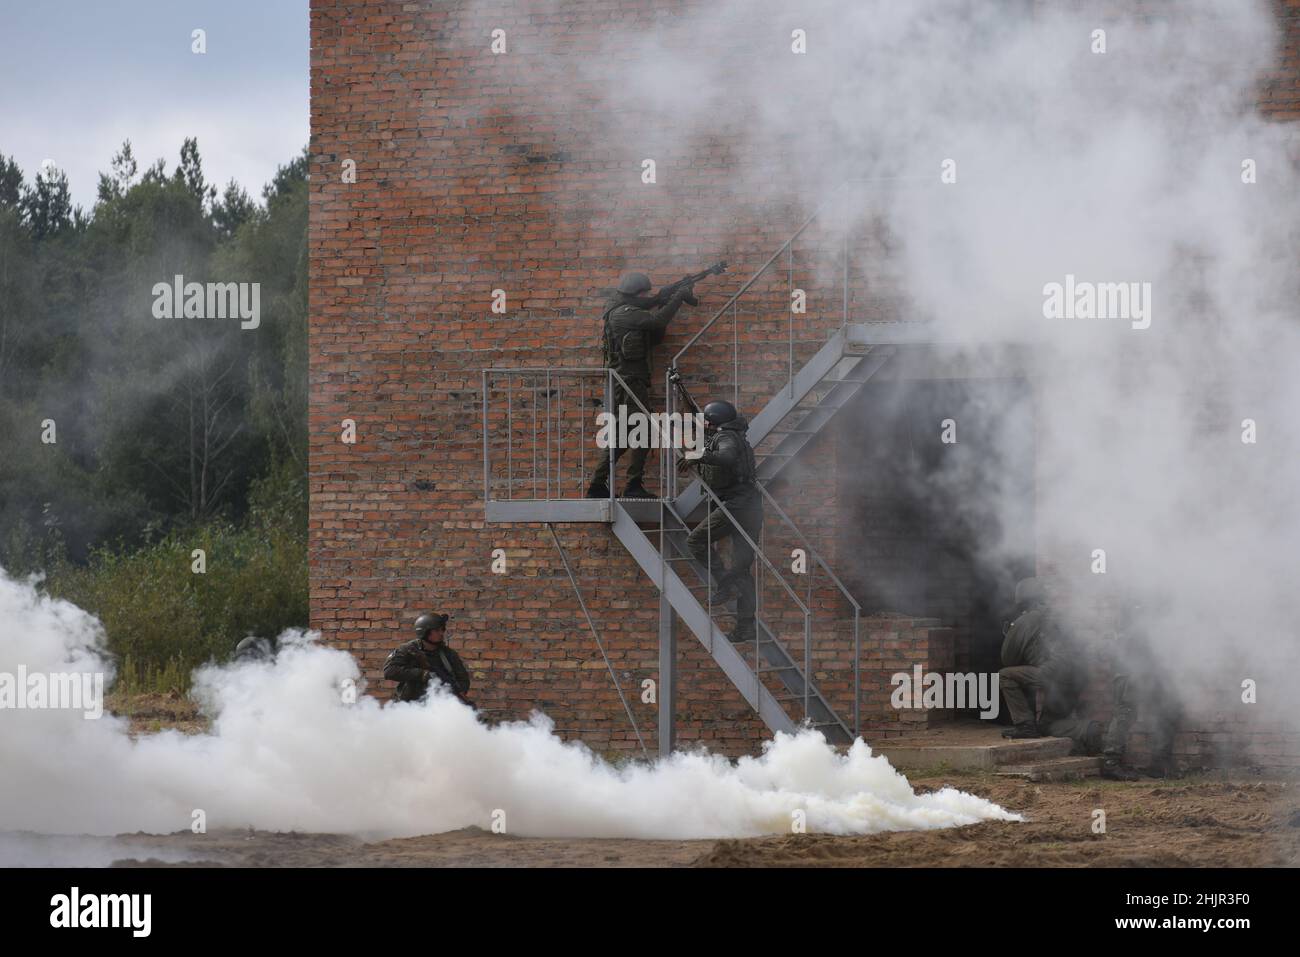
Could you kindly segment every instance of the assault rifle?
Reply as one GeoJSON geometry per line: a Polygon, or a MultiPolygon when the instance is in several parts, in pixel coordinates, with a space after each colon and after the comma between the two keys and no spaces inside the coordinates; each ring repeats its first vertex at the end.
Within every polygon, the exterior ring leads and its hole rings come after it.
{"type": "MultiPolygon", "coordinates": [[[[680,398],[684,408],[690,414],[702,414],[702,410],[685,385],[678,369],[674,366],[668,369],[668,379],[680,398]]],[[[693,461],[682,454],[678,460],[677,467],[679,474],[688,473],[693,461]]]]}
{"type": "Polygon", "coordinates": [[[683,301],[692,306],[698,306],[698,301],[692,292],[694,284],[712,275],[720,275],[726,271],[727,265],[726,261],[719,261],[701,272],[689,275],[671,284],[660,289],[653,298],[655,305],[662,305],[681,289],[686,291],[683,301]]]}
{"type": "Polygon", "coordinates": [[[685,408],[689,409],[691,413],[700,413],[701,409],[685,386],[679,371],[674,365],[668,371],[668,378],[681,399],[685,408]]]}

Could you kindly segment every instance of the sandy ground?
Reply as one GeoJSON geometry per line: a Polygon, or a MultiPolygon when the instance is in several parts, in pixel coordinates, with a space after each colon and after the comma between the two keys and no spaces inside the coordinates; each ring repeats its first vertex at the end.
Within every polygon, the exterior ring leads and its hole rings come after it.
{"type": "MultiPolygon", "coordinates": [[[[127,835],[98,841],[94,863],[121,866],[258,866],[585,867],[766,866],[864,867],[1007,866],[1295,866],[1300,863],[1300,780],[1263,779],[1239,772],[1231,776],[1204,775],[1175,781],[1108,782],[1098,779],[1044,784],[982,772],[935,771],[908,775],[918,791],[952,785],[1026,815],[1025,823],[987,823],[960,828],[854,837],[792,835],[736,840],[539,839],[495,834],[475,828],[434,835],[371,842],[345,835],[223,831],[205,834],[127,835]],[[1093,833],[1097,810],[1105,813],[1105,833],[1093,833]]],[[[132,725],[136,733],[149,733],[163,726],[197,732],[203,725],[184,700],[155,695],[132,704],[132,725]]],[[[78,839],[52,839],[21,835],[28,857],[49,859],[78,839]]]]}
{"type": "MultiPolygon", "coordinates": [[[[1300,782],[1201,778],[1180,781],[1123,783],[1096,781],[1038,784],[981,773],[955,774],[915,774],[910,780],[920,789],[954,785],[1026,814],[1024,823],[989,823],[938,831],[889,833],[857,837],[792,835],[736,840],[539,839],[495,834],[473,828],[448,833],[370,842],[346,835],[229,831],[214,831],[207,834],[129,835],[95,840],[93,864],[103,866],[536,867],[814,866],[818,867],[1057,866],[1294,866],[1300,862],[1300,782]],[[1094,810],[1105,811],[1105,834],[1093,834],[1094,810]]],[[[87,846],[76,838],[54,839],[23,835],[27,863],[61,863],[62,848],[76,846],[83,859],[87,846]]]]}

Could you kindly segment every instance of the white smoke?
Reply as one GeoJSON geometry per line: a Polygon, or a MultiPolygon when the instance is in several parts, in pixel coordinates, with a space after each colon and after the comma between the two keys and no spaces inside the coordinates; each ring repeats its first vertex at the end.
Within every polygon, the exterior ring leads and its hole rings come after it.
{"type": "MultiPolygon", "coordinates": [[[[1256,107],[1272,74],[1285,90],[1296,67],[1282,60],[1275,4],[1266,0],[1154,0],[1148,3],[825,0],[793,5],[777,0],[717,0],[671,6],[609,26],[597,51],[575,45],[564,29],[564,4],[538,5],[539,34],[520,44],[518,71],[563,78],[552,101],[560,113],[584,110],[613,157],[657,157],[659,185],[625,191],[628,214],[668,220],[668,242],[646,253],[699,256],[701,208],[721,241],[731,222],[796,223],[835,195],[835,216],[877,242],[854,247],[854,276],[865,276],[866,302],[852,320],[896,318],[934,322],[938,338],[960,337],[978,345],[1025,339],[1036,341],[1034,419],[1008,408],[982,462],[1021,461],[1015,453],[1033,439],[1036,459],[1033,512],[1040,572],[1055,572],[1081,600],[1070,610],[1079,634],[1106,633],[1094,612],[1111,600],[1142,603],[1138,629],[1199,710],[1240,710],[1243,681],[1258,681],[1263,691],[1250,717],[1300,725],[1300,705],[1281,678],[1298,666],[1300,595],[1290,581],[1300,538],[1300,375],[1300,139],[1297,123],[1263,116],[1256,107]],[[1044,287],[1071,275],[1086,282],[1151,284],[1151,326],[1135,330],[1127,319],[1049,319],[1043,315],[1044,287]],[[869,314],[874,296],[897,305],[897,315],[869,314]],[[955,162],[956,182],[940,181],[945,160],[955,162]],[[806,33],[806,53],[791,50],[796,29],[806,33]],[[1097,548],[1107,553],[1104,576],[1092,567],[1097,548]],[[867,183],[842,195],[833,191],[845,180],[867,183]],[[1242,442],[1249,419],[1258,441],[1242,442]]],[[[983,468],[939,477],[973,525],[1000,516],[1004,530],[1026,523],[1020,488],[983,468]]],[[[813,310],[838,311],[834,255],[819,266],[796,256],[804,276],[835,292],[813,310]]],[[[776,315],[789,304],[784,285],[766,300],[751,294],[746,307],[776,315]]],[[[977,560],[1000,568],[1002,537],[993,528],[977,560]]],[[[509,4],[481,0],[473,5],[485,22],[509,4]]],[[[731,245],[749,251],[753,238],[739,234],[731,245]]]]}
{"type": "MultiPolygon", "coordinates": [[[[189,829],[195,809],[205,811],[207,828],[248,827],[392,837],[492,825],[494,811],[504,812],[507,832],[527,836],[670,838],[721,838],[790,832],[793,812],[804,811],[808,830],[841,834],[958,826],[985,820],[1019,820],[991,802],[951,789],[922,795],[861,741],[842,757],[812,733],[779,736],[760,756],[735,763],[703,753],[683,753],[650,765],[611,766],[583,746],[556,738],[546,717],[489,728],[452,697],[437,693],[421,703],[383,705],[367,696],[345,705],[342,687],[361,678],[351,655],[318,645],[310,635],[290,634],[275,661],[200,669],[195,693],[212,719],[211,733],[192,735],[169,731],[132,739],[124,719],[86,720],[71,710],[1,710],[0,735],[0,830],[64,834],[165,833],[189,829]]],[[[103,629],[91,615],[0,573],[0,672],[103,670],[103,629]]],[[[16,853],[22,842],[0,841],[0,855],[16,853]]]]}

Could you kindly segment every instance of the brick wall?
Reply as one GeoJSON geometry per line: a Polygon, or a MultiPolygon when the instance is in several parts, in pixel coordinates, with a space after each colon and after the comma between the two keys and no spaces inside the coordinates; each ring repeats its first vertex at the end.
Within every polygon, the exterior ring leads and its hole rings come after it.
{"type": "MultiPolygon", "coordinates": [[[[311,594],[313,627],[359,659],[374,693],[386,694],[381,662],[421,610],[452,613],[450,637],[471,664],[479,705],[517,718],[541,707],[563,731],[606,751],[636,748],[635,738],[544,527],[484,524],[481,470],[481,370],[486,367],[598,366],[597,291],[634,266],[661,282],[725,257],[744,275],[768,257],[808,212],[796,202],[757,205],[735,191],[736,171],[769,156],[790,158],[790,143],[738,145],[740,118],[721,111],[711,136],[688,136],[636,110],[559,110],[586,82],[568,59],[598,46],[600,31],[615,25],[662,31],[671,43],[678,3],[622,0],[559,4],[312,0],[310,388],[311,594]],[[642,156],[657,158],[660,182],[652,189],[640,185],[642,156]],[[505,29],[511,54],[494,57],[488,49],[493,29],[505,29]],[[507,574],[492,574],[491,553],[506,549],[507,574]],[[345,418],[356,422],[355,444],[340,440],[345,418]],[[505,314],[490,311],[496,289],[506,292],[505,314]]],[[[657,594],[604,526],[564,525],[558,529],[646,741],[653,746],[657,708],[640,702],[640,682],[657,676],[657,594]]],[[[784,273],[758,284],[736,326],[722,321],[684,369],[700,389],[725,393],[735,387],[729,364],[733,334],[755,376],[740,405],[754,413],[787,367],[784,273]]],[[[764,730],[703,649],[686,633],[681,637],[679,737],[729,753],[752,751],[764,730]]],[[[887,711],[888,674],[917,662],[949,668],[956,654],[953,636],[936,621],[881,617],[864,623],[864,691],[869,726],[890,732],[924,717],[887,711]]],[[[810,293],[810,309],[795,330],[800,361],[839,323],[840,288],[817,263],[832,254],[814,227],[789,270],[810,293]]],[[[821,436],[811,453],[820,463],[793,513],[833,561],[838,510],[834,441],[821,436]]],[[[1261,96],[1263,107],[1288,120],[1300,110],[1296,62],[1300,0],[1283,0],[1289,51],[1261,96]]],[[[898,299],[887,283],[852,278],[848,295],[857,321],[899,318],[898,299]]],[[[837,665],[819,676],[840,708],[850,704],[853,689],[843,686],[845,626],[842,606],[818,653],[837,665]]],[[[709,312],[702,308],[675,325],[663,349],[674,353],[709,312]]],[[[815,168],[831,147],[800,143],[793,164],[815,168]]],[[[734,275],[700,291],[717,306],[739,281],[734,275]]],[[[710,55],[745,57],[752,49],[741,35],[710,55]]]]}

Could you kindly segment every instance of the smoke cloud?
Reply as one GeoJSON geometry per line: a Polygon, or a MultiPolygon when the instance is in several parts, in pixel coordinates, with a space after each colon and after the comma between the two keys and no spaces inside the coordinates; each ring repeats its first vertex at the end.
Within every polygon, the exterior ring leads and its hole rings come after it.
{"type": "MultiPolygon", "coordinates": [[[[664,185],[647,204],[678,204],[686,222],[699,219],[699,200],[690,182],[692,157],[721,137],[729,176],[709,181],[709,214],[726,223],[729,212],[812,210],[831,201],[837,217],[875,244],[855,244],[853,268],[868,292],[897,302],[896,318],[928,322],[937,339],[965,341],[973,351],[1009,342],[1033,343],[1034,408],[982,404],[966,411],[981,420],[982,456],[951,459],[936,477],[949,520],[985,530],[974,560],[1001,571],[1024,523],[1025,476],[999,474],[999,463],[1021,462],[1028,438],[1034,439],[1033,518],[1039,567],[1065,586],[1059,602],[1080,636],[1114,632],[1101,608],[1141,605],[1130,625],[1148,637],[1161,670],[1177,677],[1188,705],[1240,714],[1243,680],[1260,684],[1258,717],[1300,725],[1300,703],[1281,680],[1297,666],[1300,595],[1291,583],[1300,536],[1300,444],[1295,413],[1300,401],[1300,139],[1296,124],[1271,120],[1256,109],[1270,76],[1284,71],[1273,4],[1266,0],[1111,3],[984,3],[961,0],[789,4],[765,0],[665,6],[660,17],[630,16],[596,51],[567,49],[560,30],[547,69],[568,77],[616,153],[660,157],[664,185]],[[1050,318],[1043,312],[1049,284],[1133,283],[1151,291],[1145,318],[1050,318]],[[794,51],[795,31],[804,31],[807,52],[794,51]],[[956,179],[940,178],[949,160],[956,179]]],[[[789,302],[783,289],[751,308],[779,313],[789,302]]],[[[525,56],[545,45],[545,31],[520,45],[525,56]]],[[[823,278],[832,288],[835,262],[828,257],[823,278]]],[[[476,5],[485,18],[500,4],[476,5]]]]}
{"type": "MultiPolygon", "coordinates": [[[[1,710],[0,759],[7,785],[0,792],[0,830],[57,834],[166,833],[190,828],[194,809],[205,811],[207,828],[249,827],[389,837],[433,833],[475,825],[488,828],[499,809],[509,833],[527,836],[701,838],[790,833],[793,811],[804,811],[808,830],[841,834],[946,827],[1018,817],[982,799],[951,789],[917,796],[902,776],[860,742],[846,755],[838,755],[814,732],[778,737],[761,756],[736,763],[703,753],[684,753],[650,765],[611,766],[581,745],[558,740],[545,716],[489,728],[456,699],[438,693],[420,703],[382,705],[366,695],[347,705],[340,689],[361,677],[350,654],[316,645],[311,634],[286,634],[276,661],[200,669],[195,693],[212,719],[211,733],[192,735],[169,731],[132,739],[124,719],[83,720],[79,711],[1,710]]],[[[105,670],[103,629],[91,615],[0,573],[0,671],[105,670]]],[[[0,855],[22,858],[24,842],[10,834],[0,845],[0,855]]]]}

